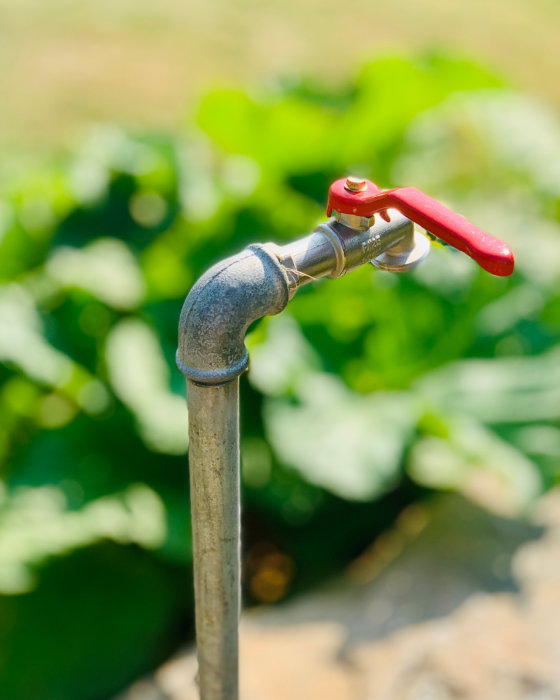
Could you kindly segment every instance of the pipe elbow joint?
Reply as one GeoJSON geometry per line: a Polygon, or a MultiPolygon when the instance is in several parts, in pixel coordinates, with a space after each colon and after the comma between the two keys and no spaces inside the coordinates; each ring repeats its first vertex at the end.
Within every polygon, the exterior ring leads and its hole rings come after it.
{"type": "Polygon", "coordinates": [[[244,341],[246,330],[252,322],[264,316],[277,314],[284,309],[289,299],[289,283],[288,278],[274,251],[274,245],[251,245],[240,253],[215,265],[198,280],[187,295],[180,317],[177,362],[179,369],[191,380],[198,383],[211,385],[227,383],[247,370],[249,358],[244,341]]]}

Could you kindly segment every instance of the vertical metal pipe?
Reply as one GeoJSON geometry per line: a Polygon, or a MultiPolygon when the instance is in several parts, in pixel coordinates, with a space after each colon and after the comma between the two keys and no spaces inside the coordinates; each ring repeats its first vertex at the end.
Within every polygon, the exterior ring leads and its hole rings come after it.
{"type": "Polygon", "coordinates": [[[197,384],[187,379],[187,396],[189,412],[189,452],[196,616],[196,629],[200,692],[201,700],[238,700],[238,627],[240,612],[240,509],[239,482],[240,465],[239,442],[239,378],[225,384],[212,386],[197,384]]]}

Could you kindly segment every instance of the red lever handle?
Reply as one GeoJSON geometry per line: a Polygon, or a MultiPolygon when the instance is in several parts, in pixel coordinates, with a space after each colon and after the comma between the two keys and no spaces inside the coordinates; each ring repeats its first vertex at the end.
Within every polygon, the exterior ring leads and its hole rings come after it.
{"type": "MultiPolygon", "coordinates": [[[[387,208],[394,208],[442,240],[471,257],[484,269],[495,275],[506,276],[512,274],[514,267],[514,256],[507,244],[478,228],[464,218],[422,192],[412,187],[407,187],[384,191],[372,182],[364,180],[357,191],[349,189],[347,179],[339,179],[330,186],[327,211],[329,217],[333,210],[343,214],[349,214],[368,218],[379,212],[387,219],[387,208]]],[[[356,182],[352,181],[351,186],[356,188],[356,182]]]]}

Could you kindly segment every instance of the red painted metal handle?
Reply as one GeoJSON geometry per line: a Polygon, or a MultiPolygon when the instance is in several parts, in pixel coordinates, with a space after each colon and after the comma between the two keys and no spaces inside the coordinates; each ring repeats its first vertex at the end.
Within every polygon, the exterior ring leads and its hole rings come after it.
{"type": "Polygon", "coordinates": [[[514,256],[509,247],[502,241],[478,228],[464,218],[422,192],[412,187],[397,188],[392,190],[383,191],[373,183],[366,181],[363,189],[355,193],[345,188],[346,179],[336,180],[330,188],[327,212],[329,217],[333,210],[340,213],[357,215],[363,217],[371,217],[376,213],[387,214],[386,209],[394,208],[442,240],[473,258],[482,268],[495,275],[504,276],[512,274],[514,267],[514,256]]]}

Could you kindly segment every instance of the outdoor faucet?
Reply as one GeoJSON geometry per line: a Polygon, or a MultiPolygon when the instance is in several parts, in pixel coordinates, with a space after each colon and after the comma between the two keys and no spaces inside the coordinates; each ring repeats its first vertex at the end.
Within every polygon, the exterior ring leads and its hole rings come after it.
{"type": "Polygon", "coordinates": [[[248,326],[261,317],[280,313],[299,287],[322,277],[337,278],[368,262],[386,270],[401,272],[421,262],[430,250],[430,238],[413,228],[415,223],[474,259],[482,267],[494,275],[505,276],[512,274],[515,260],[508,246],[420,191],[410,187],[384,191],[368,180],[351,177],[334,181],[329,190],[327,216],[335,215],[308,235],[287,245],[255,244],[210,268],[193,286],[184,303],[179,323],[178,368],[186,375],[189,418],[189,451],[195,599],[195,614],[201,700],[238,700],[238,625],[240,613],[239,376],[247,370],[249,357],[243,340],[248,326]]]}

